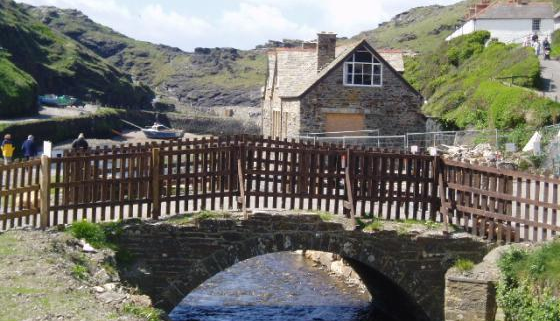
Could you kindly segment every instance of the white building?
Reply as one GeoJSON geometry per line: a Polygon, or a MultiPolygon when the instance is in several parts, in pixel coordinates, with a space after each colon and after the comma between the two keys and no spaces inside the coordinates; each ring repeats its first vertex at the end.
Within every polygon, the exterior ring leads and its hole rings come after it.
{"type": "Polygon", "coordinates": [[[473,6],[467,18],[467,22],[446,39],[448,41],[454,38],[477,31],[486,30],[491,33],[491,37],[505,43],[523,43],[528,36],[536,34],[541,39],[548,37],[560,26],[560,17],[555,17],[553,4],[550,2],[529,2],[526,0],[517,0],[508,2],[496,2],[492,4],[488,1],[484,1],[480,4],[473,6]]]}

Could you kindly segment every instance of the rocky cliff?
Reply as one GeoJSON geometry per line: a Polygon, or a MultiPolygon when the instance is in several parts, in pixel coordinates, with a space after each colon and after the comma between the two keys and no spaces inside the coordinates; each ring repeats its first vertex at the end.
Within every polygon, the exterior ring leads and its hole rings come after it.
{"type": "Polygon", "coordinates": [[[180,103],[184,106],[218,106],[237,105],[256,106],[260,104],[260,88],[264,85],[266,59],[262,50],[243,51],[231,48],[198,48],[191,54],[176,48],[139,41],[127,37],[95,22],[79,11],[75,10],[64,10],[53,7],[34,7],[28,6],[27,11],[47,25],[73,39],[96,53],[137,80],[148,85],[167,101],[180,103]]]}
{"type": "MultiPolygon", "coordinates": [[[[24,6],[9,0],[0,0],[0,44],[3,54],[3,59],[7,60],[18,69],[31,76],[37,84],[39,94],[52,93],[73,95],[88,101],[98,101],[104,104],[129,108],[136,108],[149,107],[154,94],[148,87],[140,85],[132,81],[129,76],[85,47],[70,38],[51,29],[26,11],[24,6]]],[[[28,113],[30,100],[33,104],[36,100],[32,90],[27,90],[19,96],[21,102],[28,100],[22,107],[17,109],[13,116],[28,113]]],[[[5,104],[6,100],[5,96],[0,96],[0,105],[3,110],[7,110],[5,104]]],[[[9,83],[15,84],[19,81],[13,78],[9,83]]]]}

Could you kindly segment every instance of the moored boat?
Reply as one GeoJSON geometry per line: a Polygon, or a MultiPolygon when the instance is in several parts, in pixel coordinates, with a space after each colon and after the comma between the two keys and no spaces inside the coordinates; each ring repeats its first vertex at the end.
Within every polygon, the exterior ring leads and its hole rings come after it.
{"type": "Polygon", "coordinates": [[[70,96],[65,95],[59,96],[52,94],[47,94],[49,95],[38,96],[38,100],[41,105],[56,107],[79,106],[84,106],[83,102],[77,98],[70,96]]]}
{"type": "Polygon", "coordinates": [[[182,138],[184,131],[180,130],[171,129],[161,124],[156,122],[149,128],[142,129],[142,131],[147,138],[154,139],[175,139],[182,138]]]}
{"type": "Polygon", "coordinates": [[[152,126],[147,128],[143,128],[135,124],[125,120],[120,119],[125,123],[141,130],[147,138],[152,139],[178,139],[183,137],[184,131],[182,130],[178,130],[169,128],[156,121],[152,126]]]}

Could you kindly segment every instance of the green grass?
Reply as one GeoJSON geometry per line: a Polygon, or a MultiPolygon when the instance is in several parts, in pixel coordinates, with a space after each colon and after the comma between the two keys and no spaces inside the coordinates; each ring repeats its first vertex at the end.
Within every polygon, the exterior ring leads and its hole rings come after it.
{"type": "Polygon", "coordinates": [[[130,303],[126,303],[123,307],[124,312],[134,316],[142,318],[148,321],[160,321],[165,320],[161,317],[164,316],[164,312],[162,310],[156,309],[152,307],[144,307],[138,306],[130,303]]]}
{"type": "Polygon", "coordinates": [[[38,90],[37,82],[27,73],[17,67],[9,60],[8,55],[3,55],[0,51],[0,117],[15,117],[37,113],[36,98],[38,90]]]}
{"type": "Polygon", "coordinates": [[[79,264],[76,264],[72,269],[71,273],[73,277],[79,280],[87,280],[89,277],[89,271],[87,267],[79,264]]]}
{"type": "Polygon", "coordinates": [[[502,275],[498,285],[498,301],[508,320],[520,320],[553,321],[560,320],[560,241],[558,240],[541,247],[531,252],[515,249],[511,250],[500,259],[499,264],[502,275]]]}
{"type": "Polygon", "coordinates": [[[226,212],[212,211],[202,211],[195,214],[189,214],[172,217],[167,220],[167,222],[172,224],[179,225],[190,225],[195,224],[200,221],[206,220],[227,219],[232,217],[230,213],[226,212]]]}
{"type": "Polygon", "coordinates": [[[383,222],[379,220],[374,220],[374,221],[368,224],[367,224],[363,227],[363,231],[370,232],[379,231],[383,230],[383,222]]]}
{"type": "Polygon", "coordinates": [[[404,76],[428,98],[428,104],[422,108],[426,114],[440,118],[452,127],[465,128],[489,128],[508,129],[526,126],[538,127],[552,123],[560,116],[560,104],[541,97],[535,91],[539,83],[540,75],[540,63],[530,48],[493,42],[487,47],[483,46],[490,36],[488,32],[481,31],[457,38],[436,48],[432,51],[406,61],[407,69],[404,76]],[[506,77],[516,76],[513,87],[506,77]]]}
{"type": "Polygon", "coordinates": [[[462,272],[466,272],[471,271],[474,267],[475,265],[473,261],[466,259],[457,259],[454,264],[453,267],[457,269],[462,272]]]}

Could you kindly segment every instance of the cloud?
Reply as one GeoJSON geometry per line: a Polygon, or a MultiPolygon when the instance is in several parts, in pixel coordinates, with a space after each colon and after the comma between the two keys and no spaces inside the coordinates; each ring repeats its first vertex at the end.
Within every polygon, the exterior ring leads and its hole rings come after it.
{"type": "Polygon", "coordinates": [[[237,10],[224,12],[216,27],[224,34],[237,35],[236,39],[240,37],[251,36],[253,45],[271,39],[283,38],[288,36],[300,38],[309,38],[313,36],[314,32],[313,28],[306,25],[297,23],[286,18],[280,9],[264,4],[239,3],[237,10]]]}
{"type": "MultiPolygon", "coordinates": [[[[208,47],[227,46],[248,49],[272,39],[296,38],[303,39],[313,39],[317,31],[331,31],[343,36],[352,36],[364,30],[371,29],[396,14],[414,6],[433,4],[435,0],[269,0],[222,0],[202,1],[114,0],[16,0],[34,5],[50,5],[62,8],[74,8],[82,11],[93,20],[136,39],[180,47],[185,50],[191,50],[197,47],[208,47]],[[206,16],[200,13],[202,8],[211,13],[206,16]],[[167,3],[166,7],[159,3],[167,3]]],[[[440,3],[449,4],[457,0],[439,0],[440,3]]]]}

